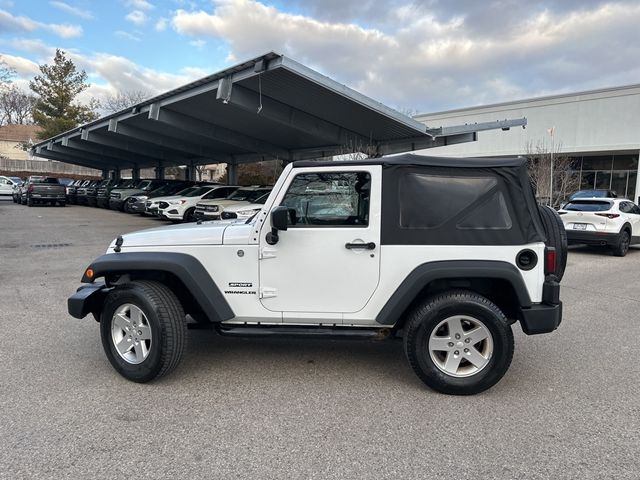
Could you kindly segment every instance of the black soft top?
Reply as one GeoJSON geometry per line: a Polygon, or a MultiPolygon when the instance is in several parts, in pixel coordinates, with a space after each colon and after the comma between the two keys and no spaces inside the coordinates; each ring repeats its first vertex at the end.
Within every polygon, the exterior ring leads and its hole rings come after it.
{"type": "Polygon", "coordinates": [[[498,168],[519,167],[526,168],[526,159],[522,157],[492,158],[477,158],[467,157],[463,158],[426,156],[411,154],[400,155],[378,158],[370,158],[359,160],[337,161],[297,161],[292,164],[294,168],[326,166],[360,166],[373,165],[392,166],[414,166],[437,167],[468,168],[498,168]]]}

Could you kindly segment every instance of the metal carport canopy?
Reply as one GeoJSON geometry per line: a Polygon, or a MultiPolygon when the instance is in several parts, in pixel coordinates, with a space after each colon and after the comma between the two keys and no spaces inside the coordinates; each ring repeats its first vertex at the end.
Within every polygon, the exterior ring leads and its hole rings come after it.
{"type": "Polygon", "coordinates": [[[429,129],[423,124],[359,93],[311,69],[282,55],[271,52],[142,102],[130,108],[89,123],[34,145],[31,152],[36,156],[104,170],[223,163],[234,164],[275,159],[288,161],[317,158],[357,151],[376,156],[475,140],[477,131],[527,124],[526,119],[508,120],[440,129],[429,129]]]}

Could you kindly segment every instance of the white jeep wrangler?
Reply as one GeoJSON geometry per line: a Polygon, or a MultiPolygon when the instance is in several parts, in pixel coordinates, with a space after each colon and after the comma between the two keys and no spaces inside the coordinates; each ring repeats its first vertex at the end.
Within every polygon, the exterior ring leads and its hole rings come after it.
{"type": "Polygon", "coordinates": [[[103,347],[115,370],[132,381],[146,382],[172,371],[181,360],[187,337],[187,317],[211,325],[224,335],[258,335],[263,334],[348,336],[375,339],[403,337],[407,359],[421,380],[436,390],[451,394],[474,394],[493,386],[506,372],[512,359],[514,343],[511,325],[518,321],[526,334],[549,333],[559,326],[563,310],[558,291],[566,260],[566,238],[560,217],[551,209],[537,206],[523,159],[452,159],[404,155],[395,157],[343,162],[299,162],[287,165],[262,210],[247,221],[221,224],[208,223],[163,227],[120,236],[85,270],[82,287],[68,301],[69,314],[80,319],[91,313],[100,322],[103,347]]]}

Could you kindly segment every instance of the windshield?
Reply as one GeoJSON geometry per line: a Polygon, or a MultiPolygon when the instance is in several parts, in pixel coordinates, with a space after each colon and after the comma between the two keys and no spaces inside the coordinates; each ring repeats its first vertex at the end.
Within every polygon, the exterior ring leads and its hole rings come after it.
{"type": "Polygon", "coordinates": [[[226,198],[227,200],[242,201],[252,201],[264,194],[264,190],[256,190],[241,189],[237,190],[226,198]]]}
{"type": "Polygon", "coordinates": [[[569,202],[564,208],[565,210],[572,211],[596,212],[600,212],[609,210],[612,206],[612,202],[594,200],[596,201],[580,200],[569,202]]]}
{"type": "Polygon", "coordinates": [[[583,191],[579,191],[575,193],[571,196],[571,199],[582,198],[605,198],[610,196],[608,191],[604,190],[587,190],[583,191]]]}
{"type": "Polygon", "coordinates": [[[261,196],[254,200],[251,200],[251,203],[260,204],[265,204],[267,199],[269,196],[270,192],[261,196]]]}
{"type": "Polygon", "coordinates": [[[196,187],[195,189],[188,193],[181,196],[190,197],[196,197],[201,196],[205,194],[215,187],[211,186],[206,186],[208,187],[196,187]]]}
{"type": "Polygon", "coordinates": [[[172,193],[176,191],[176,189],[180,188],[184,185],[180,185],[173,183],[169,184],[166,184],[159,187],[151,192],[154,196],[157,196],[164,195],[172,193]]]}
{"type": "Polygon", "coordinates": [[[189,187],[175,193],[175,196],[186,196],[193,191],[199,188],[200,187],[196,187],[192,186],[193,187],[189,187]]]}
{"type": "Polygon", "coordinates": [[[42,183],[54,184],[58,184],[59,183],[57,178],[52,177],[48,177],[41,180],[42,183]]]}
{"type": "Polygon", "coordinates": [[[18,177],[7,177],[15,183],[20,184],[22,183],[22,180],[18,177]]]}

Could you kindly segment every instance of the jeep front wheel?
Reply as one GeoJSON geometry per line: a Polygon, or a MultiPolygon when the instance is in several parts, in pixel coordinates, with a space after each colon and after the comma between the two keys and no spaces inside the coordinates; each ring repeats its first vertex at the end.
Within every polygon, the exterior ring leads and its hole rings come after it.
{"type": "Polygon", "coordinates": [[[493,386],[504,376],[510,365],[513,356],[514,346],[513,334],[507,319],[498,307],[486,298],[472,292],[458,291],[438,295],[425,301],[412,312],[408,320],[404,339],[407,358],[418,377],[427,385],[437,391],[448,394],[467,395],[479,393],[493,386]]]}
{"type": "Polygon", "coordinates": [[[163,284],[153,281],[135,281],[114,288],[107,296],[101,318],[101,336],[104,350],[112,366],[124,377],[135,382],[144,383],[167,374],[177,366],[182,356],[186,340],[186,320],[182,306],[173,292],[163,284]]]}

